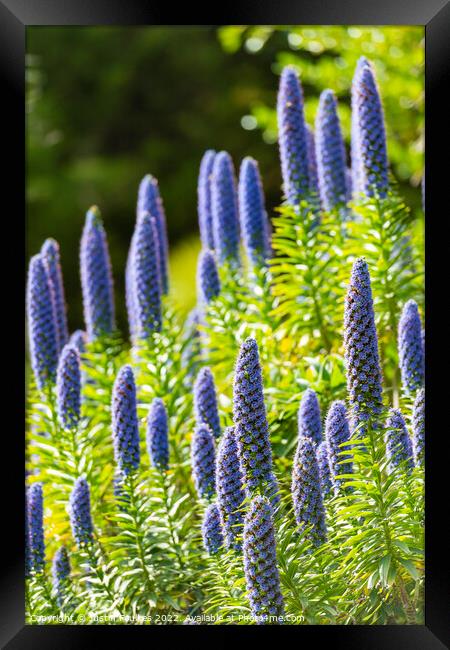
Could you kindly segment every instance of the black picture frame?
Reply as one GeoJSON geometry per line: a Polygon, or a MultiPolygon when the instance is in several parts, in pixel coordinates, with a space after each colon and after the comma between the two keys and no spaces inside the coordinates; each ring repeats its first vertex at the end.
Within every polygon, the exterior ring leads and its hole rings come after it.
{"type": "Polygon", "coordinates": [[[220,647],[234,643],[237,638],[245,643],[276,635],[277,640],[288,634],[298,645],[307,642],[359,650],[423,650],[449,647],[448,601],[449,537],[446,531],[448,515],[442,508],[442,497],[447,495],[448,463],[443,442],[448,435],[447,395],[448,391],[448,333],[444,311],[448,298],[448,238],[440,234],[450,217],[447,205],[450,186],[449,108],[443,97],[450,86],[450,2],[446,0],[318,0],[248,1],[216,6],[207,16],[202,5],[175,8],[167,3],[144,0],[91,0],[87,3],[74,0],[0,0],[0,64],[3,117],[2,159],[6,162],[2,186],[2,243],[7,249],[1,257],[4,264],[1,299],[7,328],[2,353],[4,377],[2,451],[1,458],[3,482],[0,503],[4,548],[2,555],[0,643],[2,647],[14,650],[21,648],[91,648],[105,641],[104,635],[113,633],[116,643],[130,642],[130,636],[154,644],[156,635],[165,641],[194,644],[207,635],[220,647]],[[124,626],[24,626],[24,554],[23,487],[24,450],[21,435],[23,424],[22,360],[16,352],[23,349],[24,332],[23,303],[25,275],[18,271],[17,241],[24,235],[25,155],[25,81],[24,77],[26,27],[33,25],[166,25],[175,16],[179,24],[185,19],[192,24],[245,24],[288,24],[425,25],[426,42],[426,296],[427,318],[426,369],[427,393],[426,509],[426,567],[425,626],[318,626],[284,627],[168,626],[160,629],[124,626]],[[5,418],[9,414],[13,415],[8,426],[5,418]]]}

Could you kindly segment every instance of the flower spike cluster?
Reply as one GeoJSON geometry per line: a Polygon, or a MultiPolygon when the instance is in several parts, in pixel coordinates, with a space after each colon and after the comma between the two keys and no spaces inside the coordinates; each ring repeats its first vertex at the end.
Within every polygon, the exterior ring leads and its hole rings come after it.
{"type": "Polygon", "coordinates": [[[202,159],[200,166],[197,195],[198,197],[198,217],[201,241],[203,248],[213,250],[214,248],[214,238],[211,199],[211,179],[215,155],[217,153],[213,150],[207,150],[202,159]]]}
{"type": "MultiPolygon", "coordinates": [[[[344,336],[345,358],[347,373],[347,385],[350,405],[352,409],[352,424],[353,428],[363,422],[376,419],[380,414],[382,405],[382,388],[377,335],[374,314],[369,270],[366,262],[362,257],[354,261],[350,281],[345,300],[344,325],[344,336]]],[[[365,433],[360,428],[358,434],[365,433]]]]}
{"type": "Polygon", "coordinates": [[[202,534],[205,550],[212,555],[217,553],[223,545],[223,537],[222,533],[218,507],[217,504],[214,503],[209,505],[205,512],[202,528],[202,534]]]}
{"type": "Polygon", "coordinates": [[[115,315],[112,272],[106,236],[98,208],[94,206],[87,213],[81,241],[80,252],[80,265],[82,292],[83,296],[84,316],[88,337],[90,341],[104,334],[110,334],[115,328],[115,315]]]}
{"type": "Polygon", "coordinates": [[[239,264],[239,229],[237,195],[235,174],[232,160],[228,152],[222,151],[215,156],[213,167],[211,183],[211,200],[213,221],[214,247],[220,264],[229,263],[235,266],[239,264]]]}
{"type": "Polygon", "coordinates": [[[54,298],[54,304],[56,325],[58,344],[58,350],[60,351],[68,341],[68,332],[65,297],[62,272],[61,267],[59,245],[57,241],[50,238],[45,241],[41,249],[41,254],[49,279],[54,298]]]}
{"type": "Polygon", "coordinates": [[[56,594],[56,600],[60,608],[66,596],[68,584],[69,584],[71,567],[69,557],[65,547],[61,546],[55,554],[52,565],[53,587],[56,594]]]}
{"type": "Polygon", "coordinates": [[[332,486],[330,471],[330,467],[328,455],[328,451],[327,446],[325,440],[318,445],[316,452],[319,471],[320,483],[323,497],[327,496],[330,493],[332,486]]]}
{"type": "Polygon", "coordinates": [[[396,409],[391,409],[385,426],[386,430],[386,452],[389,463],[389,467],[390,471],[394,470],[402,462],[410,471],[414,465],[412,444],[408,433],[404,419],[400,411],[396,409]]]}
{"type": "Polygon", "coordinates": [[[27,288],[27,311],[28,329],[31,363],[37,386],[42,391],[46,385],[55,380],[58,350],[58,344],[54,308],[54,301],[50,281],[41,255],[36,255],[31,258],[29,268],[27,288]]]}
{"type": "Polygon", "coordinates": [[[241,229],[243,241],[247,256],[252,266],[258,267],[264,264],[270,256],[270,240],[268,216],[265,207],[265,201],[261,178],[256,160],[250,157],[243,158],[240,169],[238,193],[239,201],[239,212],[241,229]]]}
{"type": "Polygon", "coordinates": [[[237,446],[233,427],[228,427],[225,431],[219,445],[217,456],[216,480],[217,500],[223,531],[225,547],[240,550],[240,544],[236,539],[241,533],[243,518],[243,513],[240,509],[245,496],[239,462],[237,446]]]}
{"type": "Polygon", "coordinates": [[[337,206],[345,204],[347,193],[345,148],[337,111],[337,104],[335,94],[330,90],[324,90],[320,97],[315,126],[316,151],[321,202],[325,210],[329,211],[337,206]]]}
{"type": "Polygon", "coordinates": [[[252,614],[259,623],[269,622],[271,617],[282,617],[284,612],[284,603],[280,588],[280,582],[277,564],[276,545],[272,515],[272,510],[270,504],[266,498],[257,495],[252,500],[244,521],[243,546],[244,568],[247,588],[252,614]]]}
{"type": "Polygon", "coordinates": [[[339,475],[352,473],[352,464],[349,458],[348,454],[344,454],[346,450],[345,445],[350,438],[350,433],[346,410],[344,402],[340,401],[335,401],[331,405],[326,418],[325,427],[325,437],[328,450],[328,455],[330,467],[330,473],[335,492],[337,493],[342,484],[342,480],[337,478],[339,475]]]}
{"type": "Polygon", "coordinates": [[[162,293],[167,295],[169,282],[168,277],[168,243],[166,219],[163,203],[160,194],[157,179],[149,174],[143,178],[139,187],[137,207],[137,220],[143,213],[149,213],[155,221],[156,231],[156,235],[155,240],[158,253],[158,267],[162,293]]]}
{"type": "Polygon", "coordinates": [[[207,425],[202,424],[197,426],[192,437],[191,448],[191,458],[193,479],[198,493],[201,498],[210,499],[216,493],[215,476],[216,469],[215,456],[215,450],[213,434],[207,425]]]}
{"type": "Polygon", "coordinates": [[[197,288],[198,302],[200,306],[205,306],[213,299],[219,295],[221,287],[214,254],[212,251],[206,250],[202,250],[199,255],[197,267],[197,288]]]}
{"type": "Polygon", "coordinates": [[[241,346],[236,364],[233,389],[233,417],[240,464],[248,497],[260,489],[276,503],[279,499],[277,482],[273,473],[272,464],[272,452],[263,393],[262,373],[259,358],[258,346],[255,339],[249,337],[241,346]]]}
{"type": "Polygon", "coordinates": [[[194,386],[194,405],[196,421],[198,425],[203,423],[208,425],[216,439],[220,437],[221,432],[216,393],[213,376],[209,367],[203,367],[198,374],[194,386]]]}
{"type": "Polygon", "coordinates": [[[70,496],[69,505],[69,513],[73,536],[79,548],[80,548],[93,542],[93,526],[91,514],[90,497],[89,487],[85,478],[79,478],[75,483],[74,487],[70,496]]]}
{"type": "Polygon", "coordinates": [[[114,384],[112,398],[112,430],[115,460],[121,472],[126,475],[137,469],[140,461],[139,434],[137,414],[135,381],[131,366],[125,365],[119,370],[114,384]]]}
{"type": "Polygon", "coordinates": [[[169,463],[168,426],[168,418],[166,409],[163,400],[159,398],[155,398],[152,403],[148,416],[147,427],[147,450],[153,467],[163,470],[167,470],[169,463]]]}
{"type": "Polygon", "coordinates": [[[307,195],[309,190],[308,152],[307,133],[304,116],[303,92],[296,70],[291,67],[285,67],[282,72],[279,88],[277,103],[277,115],[279,135],[279,144],[284,194],[287,201],[290,205],[295,205],[307,195]]]}
{"type": "Polygon", "coordinates": [[[398,330],[398,350],[402,381],[403,385],[407,391],[413,392],[421,387],[424,381],[424,359],[421,322],[417,304],[414,300],[409,300],[404,306],[399,323],[398,330]]]}
{"type": "Polygon", "coordinates": [[[61,425],[64,429],[69,430],[77,427],[80,417],[81,389],[81,380],[79,352],[74,346],[67,344],[63,349],[60,356],[57,371],[57,402],[58,418],[61,425]]]}
{"type": "Polygon", "coordinates": [[[310,437],[300,436],[294,460],[292,475],[292,495],[296,522],[301,532],[314,546],[318,546],[325,542],[327,535],[325,519],[325,513],[322,499],[319,469],[314,444],[310,437]]]}
{"type": "Polygon", "coordinates": [[[307,389],[304,394],[301,401],[298,412],[298,426],[299,436],[305,436],[310,437],[313,442],[317,445],[322,441],[322,436],[321,417],[319,404],[316,393],[311,389],[307,389]]]}
{"type": "Polygon", "coordinates": [[[42,485],[39,483],[34,483],[28,487],[26,503],[27,511],[26,513],[28,538],[29,568],[33,573],[43,573],[45,565],[45,550],[43,520],[43,496],[42,485]]]}
{"type": "Polygon", "coordinates": [[[412,420],[412,439],[414,459],[416,465],[418,466],[423,465],[424,459],[425,429],[425,389],[421,388],[417,392],[413,407],[412,420]]]}

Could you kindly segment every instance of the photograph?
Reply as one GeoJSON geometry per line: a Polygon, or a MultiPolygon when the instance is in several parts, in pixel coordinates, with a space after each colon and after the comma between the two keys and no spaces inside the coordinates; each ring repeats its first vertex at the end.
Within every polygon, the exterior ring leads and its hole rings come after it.
{"type": "Polygon", "coordinates": [[[425,27],[421,25],[35,25],[26,27],[25,56],[26,253],[25,434],[25,622],[27,626],[176,625],[424,626],[425,617],[425,27]]]}

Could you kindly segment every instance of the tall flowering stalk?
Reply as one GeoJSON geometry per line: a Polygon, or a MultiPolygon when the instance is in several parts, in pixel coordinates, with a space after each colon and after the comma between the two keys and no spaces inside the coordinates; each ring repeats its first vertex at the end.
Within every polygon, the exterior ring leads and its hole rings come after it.
{"type": "Polygon", "coordinates": [[[94,206],[87,212],[85,224],[81,240],[80,253],[80,267],[84,312],[84,316],[88,337],[91,341],[105,334],[109,334],[115,329],[115,315],[112,272],[106,235],[98,208],[94,206]]]}
{"type": "MultiPolygon", "coordinates": [[[[352,424],[354,428],[361,423],[376,419],[380,414],[382,406],[382,388],[378,349],[378,342],[374,316],[373,304],[369,272],[367,264],[363,258],[359,258],[354,262],[350,281],[345,300],[344,325],[344,336],[345,358],[347,373],[347,386],[352,413],[352,424]]],[[[363,426],[358,433],[364,433],[363,426]]]]}
{"type": "Polygon", "coordinates": [[[194,388],[194,406],[197,425],[207,424],[213,433],[215,438],[219,438],[221,433],[220,422],[218,410],[216,392],[213,375],[208,367],[204,367],[199,372],[195,381],[194,388]]]}
{"type": "Polygon", "coordinates": [[[376,194],[382,197],[386,196],[388,188],[388,166],[383,108],[373,69],[370,63],[362,56],[356,69],[352,84],[352,139],[355,138],[354,148],[357,170],[354,177],[355,189],[370,197],[376,194]]]}
{"type": "Polygon", "coordinates": [[[409,392],[413,392],[420,388],[424,382],[424,356],[422,338],[422,330],[420,317],[417,304],[414,300],[410,300],[404,305],[398,327],[398,350],[402,381],[404,388],[409,392]]]}
{"type": "Polygon", "coordinates": [[[191,448],[191,456],[192,472],[195,486],[200,497],[208,499],[212,498],[216,491],[215,478],[216,465],[215,464],[215,448],[213,435],[208,425],[202,424],[197,426],[192,437],[191,448]]]}
{"type": "Polygon", "coordinates": [[[217,459],[216,479],[217,501],[224,538],[225,547],[240,550],[240,543],[237,538],[241,534],[243,515],[241,508],[245,495],[240,467],[234,428],[229,426],[225,431],[218,448],[217,459]]]}
{"type": "Polygon", "coordinates": [[[148,212],[141,212],[137,219],[132,245],[132,252],[126,280],[130,283],[129,287],[131,304],[129,308],[132,312],[132,326],[133,334],[139,339],[146,339],[155,331],[160,331],[162,322],[161,305],[161,281],[159,269],[159,254],[156,221],[148,212]]]}
{"type": "Polygon", "coordinates": [[[50,238],[45,241],[41,249],[41,253],[48,275],[53,293],[57,335],[58,343],[59,352],[67,342],[68,338],[68,331],[63,279],[60,260],[60,253],[58,241],[50,238]]]}
{"type": "Polygon", "coordinates": [[[229,263],[234,266],[239,265],[239,229],[237,195],[235,174],[232,160],[228,152],[222,151],[215,156],[213,167],[211,183],[211,199],[213,223],[214,247],[220,264],[229,263]]]}
{"type": "Polygon", "coordinates": [[[58,348],[57,333],[53,303],[53,294],[49,278],[41,255],[36,255],[31,258],[29,268],[27,290],[27,310],[28,332],[31,362],[37,386],[41,391],[55,380],[57,363],[58,348]]]}
{"type": "Polygon", "coordinates": [[[318,168],[319,187],[321,202],[325,210],[329,211],[338,206],[345,204],[347,196],[346,167],[346,159],[345,148],[337,111],[337,100],[332,90],[324,90],[320,96],[319,104],[315,126],[316,151],[318,168]]]}
{"type": "Polygon", "coordinates": [[[65,430],[75,429],[78,425],[80,417],[81,391],[81,383],[80,362],[78,350],[74,346],[67,344],[62,351],[59,360],[57,372],[57,404],[58,418],[61,425],[65,430]]]}
{"type": "Polygon", "coordinates": [[[265,264],[271,254],[270,239],[270,229],[265,204],[263,188],[257,161],[250,157],[245,157],[242,162],[240,169],[238,190],[240,223],[244,246],[249,261],[252,267],[259,267],[265,264]]]}
{"type": "Polygon", "coordinates": [[[307,389],[304,394],[301,401],[298,412],[298,427],[299,435],[309,437],[317,446],[322,440],[322,432],[320,408],[316,393],[311,389],[307,389]]]}
{"type": "Polygon", "coordinates": [[[92,543],[94,538],[94,532],[91,514],[90,496],[90,492],[88,484],[85,478],[81,477],[76,481],[69,500],[69,513],[73,536],[79,548],[82,548],[92,543]]]}
{"type": "Polygon", "coordinates": [[[284,603],[280,588],[279,574],[277,565],[276,546],[271,506],[267,499],[261,496],[255,496],[252,500],[244,521],[243,545],[244,569],[248,595],[252,613],[258,623],[270,622],[270,617],[277,617],[273,621],[283,616],[284,610],[284,603]]]}
{"type": "Polygon", "coordinates": [[[67,549],[62,545],[56,552],[53,559],[52,566],[53,587],[56,595],[56,600],[59,607],[62,607],[63,602],[67,595],[70,582],[70,575],[71,567],[67,549]]]}
{"type": "Polygon", "coordinates": [[[28,487],[26,503],[26,512],[28,539],[29,568],[31,573],[40,574],[44,572],[45,562],[45,549],[43,519],[43,492],[41,483],[34,483],[28,487]]]}
{"type": "Polygon", "coordinates": [[[345,444],[350,438],[350,433],[346,410],[344,402],[340,401],[335,401],[331,405],[326,417],[325,428],[325,438],[328,450],[331,480],[336,494],[342,485],[342,480],[337,478],[340,475],[352,473],[352,464],[347,453],[345,455],[345,444]]]}
{"type": "Polygon", "coordinates": [[[301,532],[314,546],[318,546],[325,542],[327,535],[325,519],[325,513],[323,505],[319,470],[314,443],[309,437],[300,436],[294,460],[292,474],[292,495],[296,522],[301,532]]]}
{"type": "Polygon", "coordinates": [[[389,468],[391,472],[401,463],[405,465],[409,471],[414,467],[412,444],[408,433],[404,419],[400,411],[396,409],[391,409],[385,425],[386,431],[386,452],[389,463],[389,468]]]}
{"type": "Polygon", "coordinates": [[[290,205],[295,205],[309,194],[308,154],[307,131],[304,116],[304,105],[302,88],[296,70],[291,67],[285,67],[281,74],[277,103],[277,113],[279,137],[279,144],[284,194],[287,201],[290,205]]]}
{"type": "Polygon", "coordinates": [[[414,461],[417,466],[423,465],[424,459],[425,429],[425,389],[421,388],[417,392],[413,407],[412,420],[412,438],[414,461]]]}
{"type": "Polygon", "coordinates": [[[316,452],[319,471],[321,490],[324,497],[330,493],[332,486],[329,461],[328,452],[327,446],[325,440],[318,445],[316,452]]]}
{"type": "Polygon", "coordinates": [[[213,299],[219,295],[221,288],[220,282],[215,259],[214,252],[207,250],[202,250],[199,255],[197,267],[197,289],[198,303],[200,307],[204,307],[213,299]]]}
{"type": "Polygon", "coordinates": [[[169,460],[168,427],[168,421],[167,412],[163,400],[159,398],[155,398],[152,403],[149,411],[147,423],[147,449],[152,466],[159,469],[164,470],[168,470],[169,460]]]}
{"type": "Polygon", "coordinates": [[[202,535],[204,546],[208,553],[212,555],[217,553],[223,545],[223,538],[218,507],[216,503],[214,503],[209,505],[205,512],[204,519],[202,525],[202,535]]]}
{"type": "Polygon", "coordinates": [[[112,398],[112,429],[115,460],[122,474],[127,475],[138,469],[140,461],[139,436],[136,401],[136,391],[134,377],[131,366],[125,365],[119,371],[114,384],[112,398]]]}
{"type": "Polygon", "coordinates": [[[233,389],[233,417],[240,464],[246,491],[249,497],[259,490],[272,498],[274,504],[278,499],[278,488],[272,467],[272,452],[263,393],[262,373],[259,358],[258,346],[255,339],[249,337],[241,346],[236,364],[233,389]]]}
{"type": "Polygon", "coordinates": [[[143,213],[148,213],[155,219],[156,231],[156,242],[158,253],[158,257],[159,275],[161,283],[161,289],[163,294],[167,294],[169,285],[168,272],[168,252],[169,248],[168,243],[166,219],[163,203],[161,198],[157,179],[150,175],[146,175],[141,182],[138,193],[137,214],[138,219],[143,213]]]}
{"type": "Polygon", "coordinates": [[[211,180],[214,161],[216,153],[214,150],[207,150],[203,156],[200,166],[197,191],[198,201],[198,217],[201,241],[204,249],[214,250],[214,242],[213,223],[211,199],[211,180]]]}

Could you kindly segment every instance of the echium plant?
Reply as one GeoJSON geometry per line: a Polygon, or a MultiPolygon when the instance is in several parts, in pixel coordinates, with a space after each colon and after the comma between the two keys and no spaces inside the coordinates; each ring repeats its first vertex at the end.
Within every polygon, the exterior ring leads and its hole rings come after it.
{"type": "Polygon", "coordinates": [[[37,386],[41,390],[55,381],[56,374],[58,346],[53,304],[53,294],[49,278],[41,255],[36,255],[31,258],[29,268],[27,290],[27,313],[29,344],[31,363],[37,386]]]}
{"type": "Polygon", "coordinates": [[[296,522],[302,535],[311,542],[313,546],[318,546],[326,541],[327,534],[325,518],[325,512],[322,499],[320,477],[315,447],[311,438],[300,435],[293,463],[292,476],[292,485],[291,489],[296,522]]]}
{"type": "Polygon", "coordinates": [[[197,194],[198,198],[198,217],[200,236],[203,248],[213,250],[214,246],[213,220],[212,216],[211,193],[211,179],[214,160],[216,153],[214,150],[207,150],[201,160],[198,182],[197,194]]]}
{"type": "Polygon", "coordinates": [[[77,479],[71,493],[69,503],[69,514],[73,537],[79,548],[82,548],[92,543],[94,539],[94,532],[91,511],[89,486],[84,476],[77,479]]]}
{"type": "Polygon", "coordinates": [[[80,416],[81,390],[81,381],[79,351],[73,346],[68,344],[63,347],[59,360],[57,371],[57,404],[58,418],[62,428],[68,430],[76,428],[79,422],[80,416]]]}
{"type": "Polygon", "coordinates": [[[218,447],[216,477],[217,502],[223,531],[225,547],[240,550],[239,536],[242,532],[243,512],[241,508],[245,497],[236,441],[234,427],[228,427],[225,431],[218,447]]]}
{"type": "MultiPolygon", "coordinates": [[[[374,317],[374,313],[369,271],[367,264],[363,258],[359,258],[354,262],[350,280],[345,299],[344,326],[344,336],[345,358],[347,373],[347,386],[350,405],[352,409],[352,424],[353,428],[369,420],[374,424],[382,409],[382,388],[377,335],[374,317]]],[[[365,433],[362,426],[358,434],[365,433]]]]}
{"type": "Polygon", "coordinates": [[[34,483],[28,487],[26,502],[26,510],[28,541],[29,565],[30,573],[37,574],[43,573],[45,565],[45,548],[43,522],[43,492],[41,483],[34,483]]]}
{"type": "Polygon", "coordinates": [[[404,305],[398,327],[398,345],[399,363],[401,371],[402,382],[406,391],[413,392],[422,386],[424,381],[424,357],[421,330],[421,322],[417,304],[414,300],[410,300],[404,305]]]}
{"type": "Polygon", "coordinates": [[[202,250],[199,255],[197,267],[197,294],[198,304],[200,308],[205,307],[211,300],[219,295],[221,288],[214,253],[208,250],[202,250]]]}
{"type": "Polygon", "coordinates": [[[53,559],[52,566],[53,587],[56,595],[56,600],[59,606],[61,607],[67,595],[70,582],[70,575],[71,567],[69,557],[65,546],[61,546],[56,552],[53,559]]]}
{"type": "Polygon", "coordinates": [[[196,489],[201,498],[211,499],[216,492],[215,477],[216,466],[215,465],[215,448],[213,435],[207,424],[202,424],[197,426],[194,432],[191,443],[191,455],[192,473],[196,489]]]}
{"type": "Polygon", "coordinates": [[[385,425],[386,433],[386,452],[389,463],[389,468],[392,472],[399,464],[403,464],[408,470],[412,469],[414,465],[413,456],[413,450],[411,440],[408,433],[404,419],[401,413],[398,409],[391,409],[385,425]]]}
{"type": "Polygon", "coordinates": [[[263,188],[257,161],[250,157],[246,157],[242,161],[240,169],[238,190],[240,223],[244,246],[247,257],[252,267],[259,267],[265,264],[271,254],[270,241],[270,227],[266,210],[263,188]]]}
{"type": "Polygon", "coordinates": [[[324,497],[330,493],[332,486],[330,471],[330,467],[327,446],[325,440],[318,445],[316,452],[322,495],[324,497]]]}
{"type": "Polygon", "coordinates": [[[204,546],[207,552],[212,555],[217,553],[223,544],[223,538],[218,507],[216,503],[213,503],[208,506],[205,512],[204,519],[202,525],[202,535],[204,546]]]}
{"type": "Polygon", "coordinates": [[[127,475],[139,468],[140,461],[139,436],[136,401],[136,390],[133,372],[131,366],[125,365],[120,370],[116,378],[113,389],[111,412],[112,412],[112,430],[115,460],[122,474],[127,475]]]}
{"type": "Polygon", "coordinates": [[[247,495],[252,496],[259,491],[271,498],[274,505],[279,499],[277,482],[273,473],[272,460],[272,452],[263,393],[262,373],[260,364],[258,347],[255,339],[248,337],[241,346],[236,364],[233,388],[233,418],[241,470],[247,495]]]}
{"type": "Polygon", "coordinates": [[[325,439],[327,445],[331,479],[336,494],[342,485],[342,480],[337,477],[340,475],[352,473],[352,463],[349,455],[344,452],[347,450],[345,444],[350,440],[350,433],[346,410],[344,402],[338,400],[332,403],[327,414],[325,425],[325,439]]]}
{"type": "Polygon", "coordinates": [[[353,179],[354,191],[361,192],[370,197],[377,195],[385,198],[388,188],[388,165],[383,108],[372,65],[362,56],[356,69],[352,85],[352,136],[355,140],[352,150],[355,154],[356,172],[353,179]]]}
{"type": "Polygon", "coordinates": [[[282,72],[279,87],[277,103],[277,115],[279,135],[278,139],[279,145],[284,195],[289,205],[295,205],[308,195],[309,189],[308,154],[307,133],[304,116],[304,105],[302,88],[296,70],[291,67],[285,67],[282,72]]]}
{"type": "Polygon", "coordinates": [[[162,398],[155,398],[152,403],[149,411],[147,423],[147,449],[152,466],[159,469],[164,470],[168,470],[169,460],[168,429],[168,418],[166,409],[162,398]]]}
{"type": "Polygon", "coordinates": [[[220,437],[221,431],[216,392],[213,375],[208,367],[203,367],[200,370],[195,381],[194,388],[194,406],[197,425],[207,424],[216,438],[220,437]]]}
{"type": "Polygon", "coordinates": [[[107,241],[105,232],[98,208],[94,206],[87,212],[85,224],[81,240],[80,251],[80,267],[84,312],[84,316],[88,337],[90,341],[106,334],[111,334],[115,327],[115,314],[112,273],[107,241]]]}
{"type": "Polygon", "coordinates": [[[317,446],[322,440],[322,432],[320,408],[316,393],[311,389],[307,389],[302,398],[298,411],[298,428],[299,436],[308,436],[317,446]]]}
{"type": "Polygon", "coordinates": [[[156,178],[149,174],[143,178],[139,187],[137,207],[137,220],[143,213],[148,213],[155,219],[156,231],[156,243],[158,254],[159,275],[161,283],[161,289],[163,294],[167,294],[169,285],[168,270],[168,243],[166,219],[162,199],[159,190],[158,182],[156,178]]]}
{"type": "Polygon", "coordinates": [[[425,389],[421,388],[417,392],[413,407],[412,420],[412,439],[414,459],[416,465],[418,466],[423,465],[424,461],[425,429],[425,389]]]}
{"type": "Polygon", "coordinates": [[[316,150],[320,196],[322,205],[327,212],[345,204],[347,197],[346,166],[345,148],[337,111],[337,102],[333,91],[327,89],[322,92],[320,97],[315,126],[315,132],[316,150]]]}
{"type": "Polygon", "coordinates": [[[255,496],[252,500],[244,521],[243,544],[244,570],[246,579],[247,591],[252,613],[258,623],[279,622],[284,613],[284,603],[281,591],[277,564],[276,545],[271,507],[269,501],[261,496],[255,496]]]}
{"type": "Polygon", "coordinates": [[[62,271],[61,267],[59,245],[57,241],[50,238],[45,241],[41,249],[41,253],[48,275],[53,293],[57,335],[58,343],[59,352],[67,342],[68,338],[68,331],[65,298],[62,271]]]}
{"type": "Polygon", "coordinates": [[[214,240],[214,247],[220,264],[228,263],[232,266],[239,266],[239,232],[238,209],[235,173],[231,156],[225,151],[220,151],[214,159],[211,182],[211,198],[214,240]]]}

